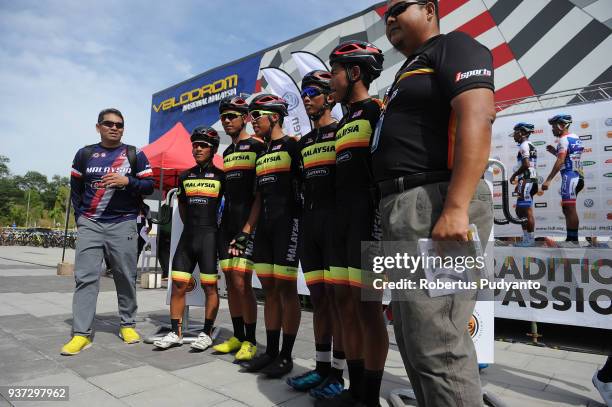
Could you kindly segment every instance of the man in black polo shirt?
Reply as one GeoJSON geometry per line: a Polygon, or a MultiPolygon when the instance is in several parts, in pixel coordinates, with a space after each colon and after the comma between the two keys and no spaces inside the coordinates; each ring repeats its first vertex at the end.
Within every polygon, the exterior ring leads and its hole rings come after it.
{"type": "MultiPolygon", "coordinates": [[[[372,144],[374,177],[382,197],[380,204],[384,240],[405,242],[416,250],[416,245],[407,243],[423,239],[467,241],[468,224],[476,224],[482,242],[487,240],[492,227],[493,216],[490,190],[481,178],[486,167],[489,155],[492,123],[495,117],[492,56],[489,50],[465,34],[458,32],[440,36],[437,1],[426,0],[414,1],[390,0],[385,17],[387,38],[394,47],[408,58],[385,96],[384,109],[372,144]]],[[[393,290],[394,327],[398,345],[419,406],[481,406],[482,400],[475,350],[467,328],[475,303],[475,292],[465,290],[451,295],[430,298],[425,290],[393,290]]]]}

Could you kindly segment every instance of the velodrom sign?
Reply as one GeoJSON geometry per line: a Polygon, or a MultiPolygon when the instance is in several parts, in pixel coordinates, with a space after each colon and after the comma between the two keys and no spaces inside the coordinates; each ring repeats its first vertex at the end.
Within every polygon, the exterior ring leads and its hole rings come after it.
{"type": "Polygon", "coordinates": [[[255,92],[257,77],[260,65],[262,54],[260,53],[233,63],[227,66],[223,66],[195,77],[184,82],[153,95],[151,106],[151,118],[149,138],[149,142],[153,142],[173,127],[177,122],[181,122],[190,133],[196,126],[211,126],[219,120],[218,109],[218,102],[225,97],[237,95],[241,93],[251,94],[255,92]]]}

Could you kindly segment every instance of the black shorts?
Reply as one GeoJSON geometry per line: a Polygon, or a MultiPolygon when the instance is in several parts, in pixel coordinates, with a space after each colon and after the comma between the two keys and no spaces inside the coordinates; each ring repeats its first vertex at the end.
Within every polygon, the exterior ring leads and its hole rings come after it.
{"type": "Polygon", "coordinates": [[[333,248],[330,266],[330,279],[333,284],[365,287],[373,276],[371,271],[366,271],[361,269],[362,255],[362,242],[380,241],[381,237],[380,217],[376,201],[367,191],[362,194],[345,195],[338,193],[335,211],[333,237],[333,248]]]}
{"type": "Polygon", "coordinates": [[[188,283],[197,263],[199,267],[201,284],[206,285],[215,285],[218,279],[216,262],[217,258],[217,231],[215,227],[207,227],[201,226],[196,228],[188,229],[183,230],[172,261],[172,270],[171,274],[172,280],[180,281],[188,283]]]}
{"type": "Polygon", "coordinates": [[[299,256],[306,283],[309,286],[326,282],[330,282],[330,273],[329,269],[333,248],[333,231],[334,207],[332,207],[304,211],[301,218],[299,244],[300,245],[299,256]]]}
{"type": "Polygon", "coordinates": [[[251,203],[238,205],[226,203],[224,210],[218,237],[219,256],[221,269],[225,272],[232,271],[251,273],[253,269],[252,255],[253,249],[252,241],[247,247],[244,254],[236,257],[231,255],[228,251],[230,243],[242,229],[247,221],[250,213],[251,207],[251,203]]]}
{"type": "Polygon", "coordinates": [[[253,264],[258,277],[297,281],[298,260],[299,216],[298,211],[286,207],[276,209],[272,214],[266,214],[264,208],[258,223],[254,243],[253,264]]]}

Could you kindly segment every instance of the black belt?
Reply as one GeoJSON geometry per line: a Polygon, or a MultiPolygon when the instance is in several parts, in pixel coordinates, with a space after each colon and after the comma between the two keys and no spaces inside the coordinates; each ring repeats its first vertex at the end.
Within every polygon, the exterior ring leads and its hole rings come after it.
{"type": "Polygon", "coordinates": [[[383,198],[389,195],[402,192],[423,185],[441,182],[449,181],[451,177],[451,171],[435,171],[431,172],[427,172],[408,175],[393,179],[383,181],[378,183],[377,186],[380,197],[383,198]]]}

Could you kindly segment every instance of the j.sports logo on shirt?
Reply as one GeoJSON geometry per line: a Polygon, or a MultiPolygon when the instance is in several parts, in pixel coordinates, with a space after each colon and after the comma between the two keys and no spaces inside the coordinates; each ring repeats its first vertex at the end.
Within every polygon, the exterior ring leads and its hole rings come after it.
{"type": "Polygon", "coordinates": [[[462,80],[467,79],[473,76],[486,76],[490,77],[492,74],[491,70],[486,69],[482,68],[484,69],[479,69],[463,72],[457,72],[455,80],[455,82],[458,82],[462,80]]]}

